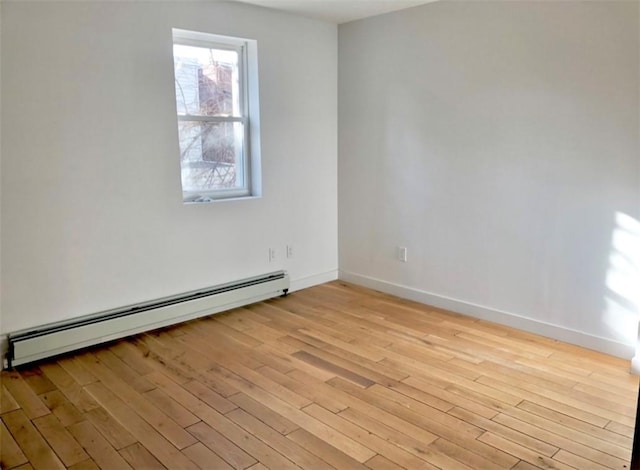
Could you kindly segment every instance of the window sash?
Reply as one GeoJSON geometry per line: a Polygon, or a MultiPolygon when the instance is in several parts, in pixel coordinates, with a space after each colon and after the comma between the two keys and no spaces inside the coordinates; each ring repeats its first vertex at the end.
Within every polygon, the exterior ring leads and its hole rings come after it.
{"type": "MultiPolygon", "coordinates": [[[[241,156],[236,161],[235,166],[236,178],[241,178],[241,180],[236,179],[236,185],[240,180],[242,184],[232,188],[219,188],[192,190],[185,189],[183,185],[183,197],[187,203],[186,199],[196,199],[197,196],[208,196],[212,199],[223,199],[237,197],[247,196],[251,195],[251,164],[247,147],[248,143],[248,130],[242,119],[232,118],[221,119],[205,116],[200,119],[195,119],[191,120],[185,119],[180,119],[179,122],[184,122],[207,123],[211,122],[216,123],[238,123],[243,124],[243,130],[241,144],[241,154],[236,153],[236,157],[241,156]]],[[[185,165],[181,161],[181,171],[185,171],[185,165]]],[[[240,139],[236,139],[236,143],[240,143],[240,139]]]]}
{"type": "MultiPolygon", "coordinates": [[[[235,117],[244,117],[249,115],[249,110],[248,101],[249,85],[246,72],[248,67],[247,49],[244,42],[230,38],[229,41],[238,44],[236,45],[186,38],[174,38],[173,45],[188,46],[199,47],[203,49],[217,49],[227,51],[235,51],[238,55],[238,94],[240,95],[238,98],[239,103],[240,115],[235,117]]],[[[178,113],[178,118],[186,115],[178,113]]]]}
{"type": "MultiPolygon", "coordinates": [[[[197,47],[208,49],[216,49],[230,51],[236,51],[238,55],[238,80],[239,104],[240,116],[232,116],[235,117],[244,117],[249,115],[248,102],[248,83],[247,76],[248,64],[247,49],[244,41],[229,38],[229,44],[220,43],[213,41],[209,41],[183,37],[176,37],[173,42],[174,45],[181,45],[197,47]]],[[[177,114],[180,117],[185,115],[177,114]]]]}

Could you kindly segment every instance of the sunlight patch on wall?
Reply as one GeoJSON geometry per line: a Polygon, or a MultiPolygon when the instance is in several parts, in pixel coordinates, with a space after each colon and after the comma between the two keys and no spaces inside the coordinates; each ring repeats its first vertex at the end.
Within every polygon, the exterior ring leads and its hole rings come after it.
{"type": "Polygon", "coordinates": [[[603,319],[605,323],[619,341],[629,344],[637,343],[634,363],[638,361],[638,372],[640,372],[640,345],[638,333],[638,323],[640,316],[640,221],[626,214],[617,211],[612,236],[608,270],[606,277],[606,304],[603,319]]]}

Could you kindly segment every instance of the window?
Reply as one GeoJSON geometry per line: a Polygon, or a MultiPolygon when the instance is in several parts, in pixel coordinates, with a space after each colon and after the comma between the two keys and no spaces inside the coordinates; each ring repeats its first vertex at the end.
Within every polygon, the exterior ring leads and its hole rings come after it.
{"type": "Polygon", "coordinates": [[[257,155],[259,153],[257,99],[257,66],[255,41],[173,29],[173,51],[182,190],[184,202],[208,202],[213,200],[259,195],[259,179],[257,155]]]}

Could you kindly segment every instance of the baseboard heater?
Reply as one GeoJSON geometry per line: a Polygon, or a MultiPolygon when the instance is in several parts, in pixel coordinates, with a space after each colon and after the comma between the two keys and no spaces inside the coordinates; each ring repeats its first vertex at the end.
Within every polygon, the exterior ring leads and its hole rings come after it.
{"type": "Polygon", "coordinates": [[[209,315],[274,297],[286,295],[289,289],[289,276],[284,270],[208,288],[106,311],[69,320],[45,325],[33,329],[18,331],[8,335],[9,348],[7,358],[9,368],[86,347],[209,315]]]}

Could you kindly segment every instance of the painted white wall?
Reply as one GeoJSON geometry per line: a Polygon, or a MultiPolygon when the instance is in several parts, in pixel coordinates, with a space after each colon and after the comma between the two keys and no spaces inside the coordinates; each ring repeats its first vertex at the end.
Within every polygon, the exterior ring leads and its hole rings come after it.
{"type": "Polygon", "coordinates": [[[295,288],[337,277],[337,26],[238,3],[176,2],[11,2],[2,4],[2,255],[2,331],[7,332],[284,268],[289,271],[295,288]],[[256,39],[259,53],[263,194],[261,199],[198,205],[182,205],[172,64],[171,27],[256,39]],[[293,243],[296,257],[288,261],[285,257],[285,244],[293,243]],[[268,247],[276,248],[279,259],[269,264],[268,247]]]}
{"type": "Polygon", "coordinates": [[[340,270],[343,278],[439,306],[501,322],[630,358],[635,347],[638,308],[619,286],[634,276],[625,250],[630,244],[614,245],[621,224],[638,222],[639,216],[639,19],[638,2],[439,2],[339,26],[339,236],[340,270]],[[396,246],[408,247],[408,263],[396,261],[396,246]]]}

